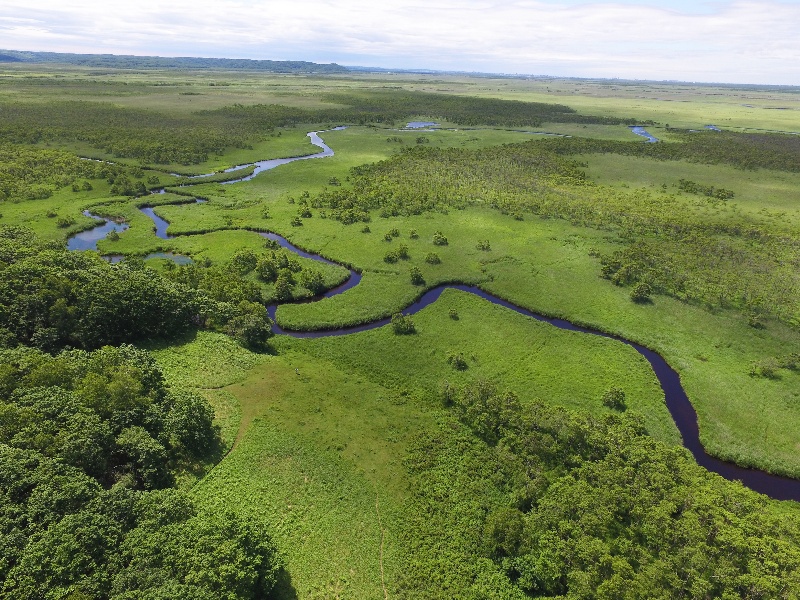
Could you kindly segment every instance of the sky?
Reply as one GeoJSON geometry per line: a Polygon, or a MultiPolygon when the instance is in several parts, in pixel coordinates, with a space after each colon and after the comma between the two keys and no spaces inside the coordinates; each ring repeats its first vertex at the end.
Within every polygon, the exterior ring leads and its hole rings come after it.
{"type": "Polygon", "coordinates": [[[170,56],[193,56],[307,61],[400,69],[426,69],[557,76],[800,85],[800,0],[601,0],[372,0],[136,0],[36,0],[4,0],[0,5],[0,48],[18,50],[170,56]]]}

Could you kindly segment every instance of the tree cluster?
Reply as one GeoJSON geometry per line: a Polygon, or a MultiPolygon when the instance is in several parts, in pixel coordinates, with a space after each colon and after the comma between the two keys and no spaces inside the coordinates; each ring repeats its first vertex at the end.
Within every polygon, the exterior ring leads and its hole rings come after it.
{"type": "Polygon", "coordinates": [[[260,287],[228,270],[176,269],[171,279],[160,275],[134,259],[111,265],[92,252],[69,252],[58,244],[40,242],[29,232],[21,228],[1,227],[0,232],[0,346],[28,345],[51,352],[67,347],[90,349],[109,344],[175,337],[193,328],[206,327],[228,332],[244,344],[255,349],[263,349],[271,333],[271,322],[261,301],[260,287]]]}
{"type": "Polygon", "coordinates": [[[85,180],[116,176],[121,171],[118,167],[94,161],[82,160],[75,156],[63,151],[37,148],[0,142],[0,201],[42,199],[50,197],[56,189],[71,185],[79,190],[92,190],[91,184],[85,180]]]}
{"type": "Polygon", "coordinates": [[[800,585],[800,554],[796,542],[800,533],[800,521],[792,512],[780,512],[764,497],[701,469],[684,449],[666,445],[649,437],[636,417],[626,414],[595,418],[536,402],[523,402],[513,394],[479,381],[460,390],[446,385],[446,400],[469,431],[448,427],[418,438],[405,464],[413,478],[414,500],[406,512],[407,526],[427,533],[423,539],[408,535],[415,557],[400,579],[400,589],[409,597],[484,597],[584,599],[697,598],[789,598],[800,585]]]}
{"type": "Polygon", "coordinates": [[[221,445],[210,405],[198,395],[169,389],[149,353],[126,345],[90,351],[72,350],[53,356],[25,347],[0,352],[0,540],[0,598],[250,598],[263,597],[274,584],[278,561],[268,536],[231,515],[201,515],[187,497],[173,489],[175,472],[198,469],[218,456],[221,445]]]}

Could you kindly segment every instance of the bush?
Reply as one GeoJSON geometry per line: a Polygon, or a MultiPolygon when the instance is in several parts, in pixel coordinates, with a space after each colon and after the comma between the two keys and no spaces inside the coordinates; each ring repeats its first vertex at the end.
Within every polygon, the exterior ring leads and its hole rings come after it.
{"type": "Polygon", "coordinates": [[[466,360],[461,353],[456,353],[450,352],[447,357],[447,361],[454,369],[462,371],[468,369],[468,364],[466,360]]]}
{"type": "Polygon", "coordinates": [[[433,244],[439,246],[448,245],[448,241],[441,231],[435,231],[433,235],[433,244]]]}
{"type": "Polygon", "coordinates": [[[623,411],[626,409],[625,398],[625,392],[621,389],[616,387],[612,387],[603,394],[602,401],[603,405],[611,409],[623,411]]]}
{"type": "Polygon", "coordinates": [[[398,253],[395,251],[391,251],[386,253],[384,257],[384,262],[393,264],[394,263],[398,262],[399,258],[398,253]]]}
{"type": "Polygon", "coordinates": [[[652,289],[650,285],[644,282],[640,282],[635,285],[630,294],[630,298],[635,302],[640,303],[645,303],[650,301],[650,297],[652,293],[652,289]]]}
{"type": "Polygon", "coordinates": [[[371,231],[369,226],[367,225],[365,225],[361,230],[362,233],[370,233],[371,231]]]}
{"type": "Polygon", "coordinates": [[[437,253],[428,253],[425,258],[425,262],[429,264],[440,264],[441,260],[437,253]]]}
{"type": "Polygon", "coordinates": [[[75,223],[74,219],[67,217],[61,217],[57,219],[56,223],[59,228],[67,228],[71,226],[75,223]]]}
{"type": "Polygon", "coordinates": [[[412,239],[416,239],[419,237],[416,229],[411,229],[409,233],[409,237],[412,239]]]}
{"type": "Polygon", "coordinates": [[[491,249],[490,244],[488,240],[482,240],[477,243],[476,248],[480,250],[486,251],[490,251],[491,249]]]}
{"type": "Polygon", "coordinates": [[[415,333],[415,325],[410,315],[403,315],[400,313],[394,313],[391,318],[391,324],[395,334],[404,335],[415,333]]]}
{"type": "Polygon", "coordinates": [[[397,256],[401,259],[402,259],[406,260],[410,258],[408,246],[404,244],[401,244],[397,250],[397,256]]]}
{"type": "Polygon", "coordinates": [[[425,281],[421,271],[420,271],[418,267],[414,266],[410,270],[410,276],[412,284],[417,285],[424,285],[425,281]]]}
{"type": "Polygon", "coordinates": [[[458,320],[459,318],[458,311],[457,313],[456,309],[451,308],[450,310],[449,308],[449,317],[454,320],[458,320]]]}

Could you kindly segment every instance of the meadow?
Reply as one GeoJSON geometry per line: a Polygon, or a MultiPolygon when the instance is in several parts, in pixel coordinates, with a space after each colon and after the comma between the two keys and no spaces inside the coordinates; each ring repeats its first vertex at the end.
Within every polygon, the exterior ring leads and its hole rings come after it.
{"type": "Polygon", "coordinates": [[[150,332],[130,340],[153,356],[168,389],[202,398],[216,417],[217,455],[189,467],[172,464],[171,486],[188,495],[200,516],[229,513],[269,535],[275,547],[268,578],[277,598],[600,597],[623,579],[639,596],[691,593],[681,582],[651,575],[684,569],[673,540],[682,539],[697,570],[677,578],[706,582],[708,593],[782,598],[781,579],[795,593],[800,517],[796,503],[770,500],[698,468],[684,449],[654,373],[642,355],[616,340],[561,330],[453,289],[413,316],[414,333],[405,336],[391,327],[316,339],[269,334],[265,306],[278,302],[275,321],[286,330],[313,331],[360,325],[399,313],[427,290],[445,283],[470,283],[527,309],[623,337],[657,351],[675,369],[698,415],[701,443],[710,454],[741,465],[799,479],[800,369],[800,185],[793,137],[775,132],[800,131],[795,90],[632,82],[395,75],[280,75],[242,72],[136,71],[74,67],[4,65],[0,71],[0,107],[11,117],[0,126],[0,150],[7,161],[0,174],[0,226],[25,229],[29,255],[19,258],[11,241],[0,249],[3,270],[46,256],[42,301],[35,304],[2,288],[0,342],[9,349],[28,345],[56,354],[67,340],[90,353],[107,341],[73,334],[65,322],[79,321],[72,307],[55,306],[68,259],[58,257],[68,236],[97,225],[83,210],[125,222],[130,228],[98,243],[99,255],[125,255],[122,266],[91,267],[97,271],[148,279],[166,296],[183,299],[197,313],[166,338],[150,332]],[[223,182],[220,170],[261,160],[317,153],[305,133],[347,126],[320,134],[335,155],[287,164],[243,182],[223,182]],[[272,232],[341,266],[325,265],[270,246],[259,232],[272,232]],[[748,540],[705,555],[708,522],[748,540]],[[329,298],[297,303],[346,280],[348,267],[362,275],[359,285],[329,298]],[[771,572],[750,555],[762,544],[780,549],[771,572]],[[627,128],[638,121],[662,141],[652,151],[627,128]],[[36,305],[32,331],[13,329],[11,316],[36,305]],[[566,549],[547,536],[578,516],[566,549]],[[143,205],[168,222],[169,240],[157,236],[143,205]],[[145,255],[167,251],[192,258],[189,267],[145,255]],[[406,121],[431,119],[440,125],[434,130],[406,130],[406,121]],[[558,505],[582,507],[558,518],[558,505]],[[723,199],[702,192],[712,189],[733,192],[723,199]],[[594,496],[603,513],[581,502],[594,496]],[[723,134],[703,130],[708,123],[724,128],[723,134]],[[658,537],[675,526],[672,542],[658,537]],[[620,490],[634,490],[615,507],[620,490]],[[691,503],[704,494],[715,502],[691,503]]]}

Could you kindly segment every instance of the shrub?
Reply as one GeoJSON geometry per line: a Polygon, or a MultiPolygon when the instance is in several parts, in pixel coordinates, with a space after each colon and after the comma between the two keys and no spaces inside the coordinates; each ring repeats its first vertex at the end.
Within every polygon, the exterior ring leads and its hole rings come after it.
{"type": "Polygon", "coordinates": [[[254,252],[248,249],[244,249],[236,252],[231,259],[229,264],[232,270],[240,276],[246,275],[256,269],[258,262],[258,258],[254,252]]]}
{"type": "Polygon", "coordinates": [[[458,311],[457,313],[456,309],[451,308],[450,310],[449,308],[449,317],[454,320],[458,320],[459,318],[458,311]]]}
{"type": "Polygon", "coordinates": [[[441,231],[435,231],[433,234],[433,244],[439,246],[448,245],[448,241],[441,231]]]}
{"type": "Polygon", "coordinates": [[[440,264],[441,260],[437,253],[428,253],[425,258],[425,262],[429,264],[440,264]]]}
{"type": "Polygon", "coordinates": [[[462,371],[468,369],[468,364],[466,360],[461,353],[456,353],[450,352],[447,357],[447,361],[454,369],[462,371]]]}
{"type": "Polygon", "coordinates": [[[491,249],[490,244],[488,240],[482,240],[477,243],[476,248],[480,250],[486,251],[490,251],[491,249]]]}
{"type": "Polygon", "coordinates": [[[75,223],[74,219],[73,219],[69,217],[62,217],[57,219],[56,223],[59,228],[67,228],[74,224],[75,223]]]}
{"type": "Polygon", "coordinates": [[[371,231],[369,226],[367,225],[365,225],[361,230],[362,233],[370,233],[371,231]]]}
{"type": "Polygon", "coordinates": [[[394,264],[392,263],[396,263],[399,259],[398,253],[395,251],[391,251],[386,253],[384,257],[384,262],[394,264]]]}
{"type": "Polygon", "coordinates": [[[412,318],[408,315],[403,315],[400,313],[394,313],[391,318],[391,323],[394,333],[400,335],[415,334],[415,326],[412,318]]]}
{"type": "Polygon", "coordinates": [[[303,224],[302,220],[298,215],[291,220],[290,224],[294,227],[302,226],[303,224]]]}
{"type": "Polygon", "coordinates": [[[409,233],[409,237],[412,239],[416,239],[419,237],[416,229],[411,229],[409,233]]]}
{"type": "Polygon", "coordinates": [[[416,266],[412,266],[410,270],[410,277],[412,284],[417,285],[424,285],[425,281],[421,271],[416,266]]]}
{"type": "Polygon", "coordinates": [[[640,303],[645,303],[650,301],[650,297],[652,293],[652,289],[650,285],[645,282],[640,282],[635,285],[630,294],[630,298],[635,302],[640,303]]]}
{"type": "Polygon", "coordinates": [[[403,244],[401,244],[397,250],[397,256],[401,259],[402,259],[406,260],[410,258],[409,255],[409,250],[407,245],[403,244]]]}
{"type": "Polygon", "coordinates": [[[602,403],[607,407],[616,410],[624,411],[626,409],[625,398],[625,392],[621,389],[616,387],[612,387],[605,392],[602,397],[602,403]]]}

